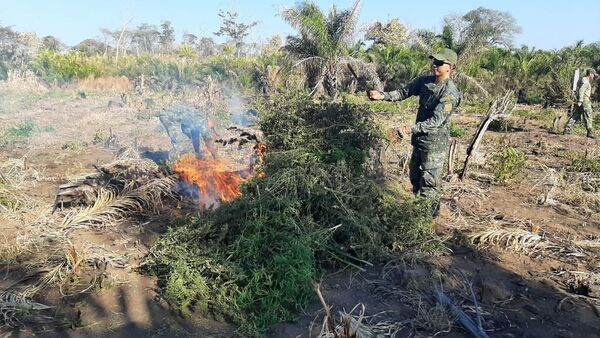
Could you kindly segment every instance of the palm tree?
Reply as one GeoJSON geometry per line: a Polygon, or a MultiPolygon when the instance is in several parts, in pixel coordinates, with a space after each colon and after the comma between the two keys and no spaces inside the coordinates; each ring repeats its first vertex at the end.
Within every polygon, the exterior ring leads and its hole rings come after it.
{"type": "Polygon", "coordinates": [[[367,52],[367,58],[372,62],[378,65],[377,70],[383,85],[385,87],[391,84],[394,87],[407,83],[416,77],[425,73],[429,70],[430,66],[427,54],[417,49],[405,47],[389,45],[373,45],[367,52]]]}
{"type": "Polygon", "coordinates": [[[352,76],[357,80],[362,75],[375,82],[376,89],[381,89],[381,85],[377,77],[374,66],[366,63],[355,57],[357,51],[353,44],[353,38],[361,1],[357,0],[350,9],[339,11],[335,6],[331,6],[328,16],[324,14],[318,6],[313,3],[307,2],[300,3],[296,7],[284,9],[281,13],[283,19],[298,31],[298,36],[287,36],[287,44],[284,48],[294,60],[293,68],[299,67],[303,70],[313,94],[325,92],[332,97],[336,98],[345,77],[352,76]]]}

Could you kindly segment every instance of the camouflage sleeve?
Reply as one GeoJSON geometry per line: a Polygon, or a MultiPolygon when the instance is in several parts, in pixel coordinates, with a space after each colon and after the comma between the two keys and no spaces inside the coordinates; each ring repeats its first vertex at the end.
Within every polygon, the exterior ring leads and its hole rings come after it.
{"type": "Polygon", "coordinates": [[[416,123],[413,128],[413,133],[423,133],[427,134],[440,128],[448,119],[453,110],[455,109],[458,103],[458,93],[446,93],[441,97],[439,102],[434,109],[433,116],[426,120],[421,122],[416,123]]]}
{"type": "Polygon", "coordinates": [[[589,81],[582,81],[582,83],[580,87],[577,95],[578,101],[578,103],[583,103],[584,99],[585,101],[586,92],[589,91],[590,91],[590,86],[591,86],[589,81]]]}
{"type": "Polygon", "coordinates": [[[400,101],[412,96],[419,95],[419,91],[421,80],[421,78],[417,78],[410,83],[406,86],[400,89],[389,92],[384,92],[384,100],[389,101],[400,101]]]}

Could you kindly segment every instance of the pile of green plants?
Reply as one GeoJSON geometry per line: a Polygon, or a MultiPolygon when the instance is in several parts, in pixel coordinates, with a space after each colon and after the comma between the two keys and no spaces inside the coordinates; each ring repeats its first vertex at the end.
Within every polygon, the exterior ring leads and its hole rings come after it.
{"type": "Polygon", "coordinates": [[[244,336],[261,336],[275,323],[293,319],[297,311],[313,298],[312,284],[328,269],[352,266],[359,269],[368,261],[373,262],[384,258],[394,251],[407,249],[434,250],[434,236],[431,226],[431,205],[427,200],[403,197],[387,189],[370,164],[369,151],[381,138],[380,128],[372,121],[368,107],[342,103],[316,103],[306,97],[285,96],[264,106],[260,124],[269,147],[263,166],[264,176],[244,184],[242,196],[201,218],[185,219],[172,226],[166,235],[158,241],[141,268],[146,273],[158,276],[163,297],[181,313],[200,312],[238,323],[244,336]]]}

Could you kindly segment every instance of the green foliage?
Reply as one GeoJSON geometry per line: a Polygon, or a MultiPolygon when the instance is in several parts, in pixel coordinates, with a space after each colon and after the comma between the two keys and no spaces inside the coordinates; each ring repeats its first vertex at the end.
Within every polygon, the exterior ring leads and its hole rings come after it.
{"type": "Polygon", "coordinates": [[[390,231],[392,237],[392,246],[394,250],[400,251],[412,248],[419,248],[425,250],[433,250],[438,248],[438,242],[435,241],[435,235],[431,226],[432,218],[432,201],[419,197],[410,197],[403,200],[396,195],[392,194],[386,194],[382,196],[382,221],[390,231]],[[431,242],[424,243],[427,238],[431,242]]]}
{"type": "Polygon", "coordinates": [[[260,125],[269,146],[269,152],[264,159],[264,177],[248,182],[243,188],[242,196],[200,219],[185,220],[183,225],[174,227],[156,244],[143,267],[144,271],[158,276],[164,297],[181,312],[201,311],[238,322],[245,336],[262,336],[274,323],[293,319],[296,311],[313,297],[311,284],[325,266],[360,266],[364,260],[379,259],[389,251],[410,248],[428,250],[432,248],[431,207],[426,201],[407,199],[388,193],[368,162],[368,153],[381,137],[378,127],[371,119],[368,107],[342,103],[315,103],[305,96],[285,95],[272,102],[263,103],[260,125]]]}
{"type": "Polygon", "coordinates": [[[512,114],[513,116],[524,117],[534,120],[542,122],[547,124],[551,124],[556,116],[556,112],[552,109],[541,109],[532,108],[528,109],[518,109],[514,110],[512,114]]]}
{"type": "Polygon", "coordinates": [[[592,126],[594,130],[600,130],[600,114],[596,114],[592,119],[592,126]]]}
{"type": "Polygon", "coordinates": [[[465,134],[465,129],[456,125],[453,121],[450,121],[449,128],[450,136],[453,137],[457,137],[459,138],[464,136],[465,134]]]}
{"type": "Polygon", "coordinates": [[[4,145],[13,143],[17,142],[21,142],[27,139],[37,132],[48,132],[53,130],[53,127],[45,126],[41,127],[33,120],[26,120],[12,127],[5,129],[0,135],[0,144],[4,145]]]}
{"type": "Polygon", "coordinates": [[[571,169],[578,172],[589,172],[595,175],[600,177],[600,159],[596,158],[590,158],[587,156],[580,155],[578,156],[574,156],[573,161],[571,165],[571,169]]]}
{"type": "Polygon", "coordinates": [[[526,161],[525,155],[523,151],[512,147],[508,147],[494,157],[495,165],[494,172],[494,176],[497,181],[502,184],[506,184],[518,177],[526,161]]]}
{"type": "Polygon", "coordinates": [[[33,70],[39,77],[48,82],[66,83],[74,79],[83,79],[91,76],[98,77],[111,75],[109,68],[104,59],[98,56],[88,57],[81,53],[77,52],[72,52],[61,54],[53,50],[43,49],[38,52],[30,63],[29,68],[33,70]]]}
{"type": "Polygon", "coordinates": [[[430,67],[430,62],[425,51],[418,49],[406,47],[389,45],[375,45],[367,51],[367,58],[378,65],[377,72],[380,78],[385,84],[386,90],[392,90],[397,89],[413,80],[414,78],[427,72],[430,67]]]}

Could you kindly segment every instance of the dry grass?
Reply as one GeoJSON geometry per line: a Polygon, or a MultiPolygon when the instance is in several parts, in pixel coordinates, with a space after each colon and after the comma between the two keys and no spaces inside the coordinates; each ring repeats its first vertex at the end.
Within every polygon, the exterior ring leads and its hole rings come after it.
{"type": "Polygon", "coordinates": [[[573,172],[559,171],[540,164],[533,169],[532,176],[533,184],[532,193],[538,196],[538,203],[552,206],[556,206],[562,203],[571,206],[594,221],[600,221],[600,193],[597,192],[600,187],[600,178],[588,172],[573,172]]]}
{"type": "Polygon", "coordinates": [[[23,220],[40,214],[40,202],[32,198],[28,190],[32,188],[36,182],[40,181],[41,175],[39,171],[28,166],[26,157],[18,159],[10,158],[0,165],[0,218],[12,221],[23,220]]]}
{"type": "Polygon", "coordinates": [[[116,77],[111,76],[96,78],[93,76],[88,77],[88,78],[77,81],[76,86],[78,89],[86,91],[93,91],[116,92],[124,92],[128,91],[132,89],[132,84],[128,78],[124,76],[116,77]]]}
{"type": "Polygon", "coordinates": [[[0,91],[25,92],[44,92],[48,91],[47,86],[30,70],[26,70],[24,71],[12,69],[8,71],[8,75],[6,80],[0,82],[0,91]]]}
{"type": "Polygon", "coordinates": [[[394,338],[402,330],[408,327],[412,320],[400,321],[378,320],[379,315],[367,316],[365,314],[366,307],[362,304],[358,304],[349,312],[343,311],[339,311],[338,315],[334,321],[330,321],[324,320],[320,333],[317,338],[394,338]]]}
{"type": "Polygon", "coordinates": [[[432,332],[436,335],[442,333],[448,333],[451,331],[456,319],[451,313],[447,307],[437,303],[433,306],[426,302],[423,302],[418,305],[416,319],[415,317],[414,323],[415,327],[421,329],[432,332]]]}

